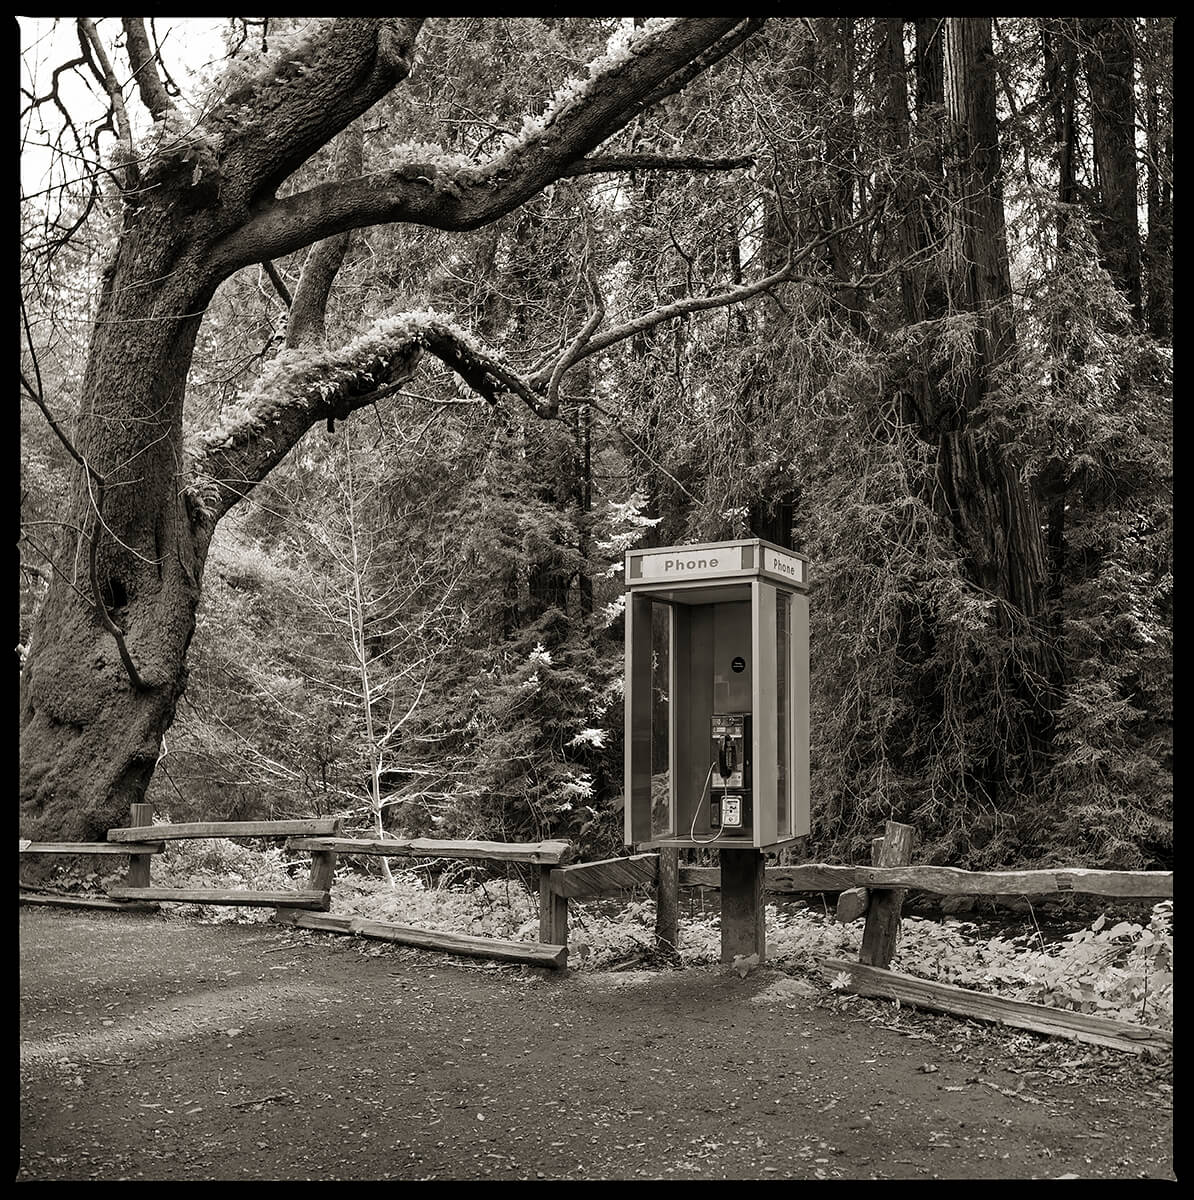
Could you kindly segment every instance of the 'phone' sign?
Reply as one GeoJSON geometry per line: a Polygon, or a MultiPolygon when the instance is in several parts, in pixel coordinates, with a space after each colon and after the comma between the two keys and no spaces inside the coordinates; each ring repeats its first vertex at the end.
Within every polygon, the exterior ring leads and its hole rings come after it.
{"type": "Polygon", "coordinates": [[[804,562],[800,559],[779,553],[768,548],[764,548],[763,565],[765,570],[784,577],[798,583],[805,583],[804,568],[804,562]]]}
{"type": "Polygon", "coordinates": [[[665,553],[643,555],[640,560],[642,579],[686,579],[715,577],[742,570],[742,552],[739,546],[713,548],[706,550],[690,550],[682,547],[665,553]]]}

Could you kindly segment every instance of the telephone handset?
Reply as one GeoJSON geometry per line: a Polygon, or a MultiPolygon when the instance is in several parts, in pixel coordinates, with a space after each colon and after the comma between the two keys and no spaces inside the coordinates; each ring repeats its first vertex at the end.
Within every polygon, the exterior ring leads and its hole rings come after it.
{"type": "Polygon", "coordinates": [[[723,735],[718,751],[718,772],[723,779],[729,779],[736,769],[736,758],[734,742],[728,733],[723,735]]]}

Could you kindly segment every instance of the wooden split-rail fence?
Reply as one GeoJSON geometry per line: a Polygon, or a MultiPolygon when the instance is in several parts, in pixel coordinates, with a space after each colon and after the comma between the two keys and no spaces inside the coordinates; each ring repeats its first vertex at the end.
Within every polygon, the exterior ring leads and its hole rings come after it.
{"type": "MultiPolygon", "coordinates": [[[[167,902],[273,907],[277,921],[300,928],[355,935],[423,948],[555,968],[567,965],[569,903],[645,887],[656,891],[656,947],[671,952],[678,945],[679,887],[718,888],[720,868],[680,865],[675,849],[578,864],[570,863],[574,849],[566,840],[517,843],[423,839],[367,839],[342,837],[339,818],[153,825],[151,805],[132,805],[129,826],[109,830],[107,843],[21,843],[21,854],[129,855],[125,885],[109,887],[107,898],[50,897],[22,891],[21,901],[127,908],[167,902]],[[397,857],[476,859],[527,864],[538,868],[540,923],[538,943],[428,930],[329,912],[334,871],[339,854],[397,857]],[[162,851],[168,839],[285,837],[287,849],[309,851],[312,861],[305,888],[288,891],[181,889],[150,886],[151,856],[162,851]]],[[[1161,899],[1173,897],[1172,871],[1133,872],[1070,868],[979,872],[910,864],[914,828],[889,820],[884,835],[873,840],[871,866],[812,864],[766,866],[763,890],[775,893],[837,893],[836,916],[845,923],[865,918],[859,962],[827,958],[819,966],[836,987],[856,993],[1132,1051],[1168,1049],[1173,1037],[1164,1031],[978,993],[889,971],[898,936],[903,903],[909,888],[947,896],[1032,896],[1085,893],[1119,899],[1161,899]]]]}
{"type": "Polygon", "coordinates": [[[512,843],[423,839],[366,839],[341,837],[342,825],[340,818],[315,818],[286,821],[211,822],[153,825],[151,805],[132,805],[129,826],[108,830],[106,842],[86,843],[21,842],[21,855],[128,855],[130,865],[123,885],[107,887],[107,896],[87,899],[22,892],[22,902],[84,905],[88,907],[130,908],[167,902],[274,908],[277,921],[302,928],[351,934],[424,948],[556,968],[566,966],[566,904],[550,891],[548,884],[551,869],[570,860],[574,849],[567,841],[512,843]],[[476,859],[529,864],[538,868],[541,916],[539,943],[436,931],[330,913],[331,887],[339,854],[397,857],[476,859]],[[283,838],[288,849],[309,851],[312,865],[304,888],[292,890],[186,889],[151,886],[150,861],[171,840],[210,838],[283,838]]]}

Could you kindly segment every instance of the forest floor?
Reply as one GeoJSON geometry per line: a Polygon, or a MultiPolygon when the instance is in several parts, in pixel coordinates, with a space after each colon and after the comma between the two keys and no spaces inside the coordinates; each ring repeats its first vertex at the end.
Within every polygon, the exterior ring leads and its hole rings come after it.
{"type": "Polygon", "coordinates": [[[832,993],[822,981],[765,967],[743,976],[721,967],[560,972],[486,963],[267,924],[204,924],[145,914],[22,908],[20,915],[21,1142],[16,1180],[743,1179],[1173,1179],[1172,1064],[832,993]]]}

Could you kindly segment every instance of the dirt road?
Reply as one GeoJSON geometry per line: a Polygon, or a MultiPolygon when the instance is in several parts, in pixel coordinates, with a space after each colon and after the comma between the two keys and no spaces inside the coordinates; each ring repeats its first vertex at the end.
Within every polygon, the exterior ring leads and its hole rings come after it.
{"type": "Polygon", "coordinates": [[[21,1143],[17,1180],[442,1179],[896,1179],[1167,1178],[1174,1176],[1170,1068],[1114,1052],[990,1028],[858,998],[845,1002],[818,983],[764,969],[743,977],[721,970],[550,973],[481,963],[270,925],[202,925],[150,915],[27,908],[21,909],[21,1143]]]}

